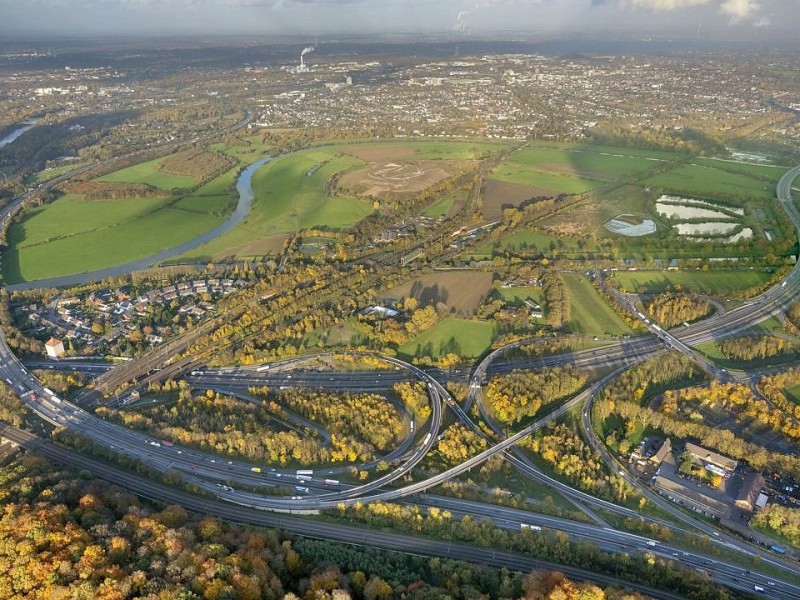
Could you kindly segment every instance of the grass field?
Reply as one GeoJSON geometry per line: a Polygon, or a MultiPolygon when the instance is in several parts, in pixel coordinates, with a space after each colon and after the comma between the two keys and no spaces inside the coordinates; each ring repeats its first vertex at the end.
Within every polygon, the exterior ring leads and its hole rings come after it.
{"type": "Polygon", "coordinates": [[[542,287],[512,287],[508,288],[497,288],[500,295],[504,300],[513,302],[518,301],[523,301],[529,299],[537,303],[541,304],[542,300],[542,287]]]}
{"type": "Polygon", "coordinates": [[[206,184],[173,204],[173,208],[213,215],[221,215],[233,209],[238,199],[235,186],[238,169],[234,168],[206,184]]]}
{"type": "Polygon", "coordinates": [[[510,144],[499,142],[467,141],[424,141],[369,142],[363,143],[342,144],[337,147],[339,151],[350,154],[368,162],[378,162],[398,160],[474,160],[499,153],[509,148],[510,144]]]}
{"type": "Polygon", "coordinates": [[[230,232],[189,253],[185,258],[199,258],[220,257],[235,254],[241,256],[253,256],[266,253],[253,250],[279,248],[282,241],[277,245],[271,242],[285,239],[285,235],[300,229],[326,226],[335,230],[352,225],[371,213],[373,209],[369,201],[353,197],[329,195],[326,186],[327,181],[336,173],[361,166],[361,161],[349,155],[343,155],[331,148],[318,148],[286,155],[269,162],[256,172],[252,180],[254,198],[250,212],[243,222],[230,232]]]}
{"type": "Polygon", "coordinates": [[[86,165],[88,163],[77,162],[58,167],[47,169],[45,169],[26,179],[26,183],[38,184],[49,180],[86,165]]]}
{"type": "Polygon", "coordinates": [[[660,293],[679,286],[685,290],[720,296],[728,296],[754,288],[760,288],[772,279],[773,274],[760,271],[712,271],[708,272],[694,271],[676,271],[672,272],[660,271],[637,271],[635,272],[617,272],[614,277],[624,291],[647,293],[660,293]]]}
{"type": "Polygon", "coordinates": [[[620,157],[652,159],[668,161],[675,160],[683,156],[679,153],[668,151],[644,149],[640,149],[629,147],[588,144],[540,142],[532,145],[532,147],[537,147],[558,150],[572,150],[597,153],[620,157]]]}
{"type": "Polygon", "coordinates": [[[776,181],[790,168],[785,166],[755,164],[708,158],[697,158],[692,161],[696,164],[735,173],[747,174],[759,179],[763,179],[772,181],[776,181]]]}
{"type": "Polygon", "coordinates": [[[96,181],[101,181],[123,183],[141,183],[149,185],[159,189],[168,190],[175,188],[182,189],[187,189],[193,187],[197,182],[193,177],[174,175],[163,173],[158,170],[158,165],[164,158],[161,158],[139,164],[119,170],[96,179],[96,181]]]}
{"type": "Polygon", "coordinates": [[[131,199],[116,201],[86,201],[82,196],[69,194],[64,196],[49,204],[27,211],[22,221],[13,224],[9,230],[9,244],[13,247],[22,249],[60,238],[67,237],[96,230],[108,228],[140,218],[165,205],[165,198],[131,199]]]}
{"type": "Polygon", "coordinates": [[[598,336],[631,334],[631,330],[614,312],[599,295],[589,280],[584,276],[565,272],[562,276],[570,301],[570,326],[573,331],[588,335],[594,335],[598,336]]]}
{"type": "Polygon", "coordinates": [[[644,156],[632,156],[627,153],[623,155],[619,153],[623,150],[609,148],[587,146],[560,149],[554,148],[528,147],[512,154],[511,162],[525,166],[531,166],[554,171],[561,170],[591,179],[611,180],[645,171],[653,168],[655,161],[651,160],[644,156]]]}
{"type": "Polygon", "coordinates": [[[466,358],[477,358],[489,349],[493,334],[493,327],[491,323],[447,317],[398,349],[399,354],[408,358],[427,355],[434,359],[438,359],[442,355],[450,352],[454,352],[466,358]]]}
{"type": "Polygon", "coordinates": [[[439,200],[422,211],[422,215],[433,218],[445,217],[450,216],[459,211],[466,201],[467,197],[467,193],[463,190],[457,190],[457,191],[439,200]]]}
{"type": "Polygon", "coordinates": [[[242,136],[233,140],[211,145],[210,148],[238,160],[243,164],[249,164],[256,161],[265,156],[269,155],[271,150],[271,146],[264,143],[261,135],[251,135],[247,136],[242,136]]]}
{"type": "Polygon", "coordinates": [[[787,388],[786,387],[783,391],[786,396],[792,401],[800,405],[800,384],[798,384],[787,388]]]}
{"type": "Polygon", "coordinates": [[[316,346],[327,348],[341,346],[348,346],[357,334],[357,331],[349,321],[343,321],[327,329],[321,330],[314,330],[305,335],[303,342],[306,347],[309,348],[316,346]]]}
{"type": "Polygon", "coordinates": [[[11,249],[5,252],[2,268],[5,281],[11,283],[53,277],[105,268],[139,259],[178,245],[206,232],[223,222],[224,216],[234,205],[237,197],[233,187],[235,173],[233,169],[171,205],[169,198],[156,198],[90,201],[77,194],[66,195],[49,204],[25,212],[24,217],[9,228],[8,237],[11,249]]]}
{"type": "Polygon", "coordinates": [[[169,208],[162,208],[145,216],[108,227],[85,232],[46,243],[11,249],[4,253],[3,268],[5,281],[10,283],[19,281],[40,279],[104,268],[146,257],[189,240],[211,229],[222,222],[222,218],[196,213],[189,219],[186,212],[169,208]]]}
{"type": "MultiPolygon", "coordinates": [[[[698,164],[680,165],[670,170],[642,180],[642,184],[650,187],[659,188],[693,196],[728,194],[733,198],[738,197],[760,199],[770,199],[774,197],[775,183],[768,183],[746,175],[729,172],[720,168],[714,168],[698,164]]],[[[775,182],[780,177],[780,173],[776,173],[775,182]]]]}
{"type": "Polygon", "coordinates": [[[571,194],[581,193],[596,188],[604,183],[645,172],[657,165],[662,160],[674,159],[676,155],[636,151],[619,148],[596,146],[558,145],[554,146],[531,146],[513,153],[508,160],[493,173],[492,177],[497,180],[536,188],[537,192],[548,191],[552,194],[566,193],[571,194]]]}
{"type": "Polygon", "coordinates": [[[406,144],[414,150],[414,159],[422,159],[473,160],[496,154],[509,148],[509,144],[500,142],[445,141],[422,141],[418,142],[410,142],[406,144]]]}
{"type": "Polygon", "coordinates": [[[553,195],[582,193],[594,189],[602,184],[602,181],[582,177],[568,173],[556,173],[512,163],[505,163],[492,173],[493,178],[505,182],[528,186],[549,192],[553,195]]]}
{"type": "MultiPolygon", "coordinates": [[[[607,238],[622,239],[622,236],[613,234],[604,227],[605,223],[621,214],[632,214],[650,218],[665,229],[667,225],[653,210],[652,200],[647,197],[641,188],[631,185],[627,185],[600,193],[588,201],[537,223],[542,230],[560,237],[571,237],[588,234],[598,238],[607,238]]],[[[629,244],[636,242],[635,238],[625,238],[625,242],[629,244]]]]}

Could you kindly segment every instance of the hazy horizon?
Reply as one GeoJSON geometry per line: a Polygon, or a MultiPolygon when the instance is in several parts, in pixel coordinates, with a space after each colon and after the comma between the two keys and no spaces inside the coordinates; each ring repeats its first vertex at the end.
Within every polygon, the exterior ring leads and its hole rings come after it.
{"type": "Polygon", "coordinates": [[[0,36],[10,39],[39,38],[49,36],[76,37],[126,35],[307,35],[451,32],[477,35],[512,31],[534,35],[568,34],[638,36],[667,35],[708,40],[751,40],[792,39],[800,29],[800,0],[481,0],[471,2],[444,0],[432,6],[420,0],[0,0],[0,36]]]}

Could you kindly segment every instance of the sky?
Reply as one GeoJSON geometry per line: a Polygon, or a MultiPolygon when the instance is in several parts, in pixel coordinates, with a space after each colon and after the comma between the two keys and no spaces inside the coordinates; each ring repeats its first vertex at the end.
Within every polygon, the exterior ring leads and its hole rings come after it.
{"type": "Polygon", "coordinates": [[[0,38],[60,34],[65,36],[174,33],[193,34],[256,34],[317,35],[334,34],[419,33],[459,29],[476,34],[510,30],[541,34],[595,33],[680,34],[699,37],[719,37],[727,39],[767,39],[773,36],[800,35],[800,0],[296,0],[0,0],[0,38]]]}

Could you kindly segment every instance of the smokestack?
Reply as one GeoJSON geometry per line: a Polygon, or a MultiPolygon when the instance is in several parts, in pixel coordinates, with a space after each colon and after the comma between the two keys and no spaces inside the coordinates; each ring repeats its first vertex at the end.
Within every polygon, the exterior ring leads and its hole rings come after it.
{"type": "Polygon", "coordinates": [[[301,71],[304,67],[304,60],[303,58],[305,54],[312,52],[315,50],[315,46],[311,46],[303,49],[300,56],[300,65],[301,71]]]}

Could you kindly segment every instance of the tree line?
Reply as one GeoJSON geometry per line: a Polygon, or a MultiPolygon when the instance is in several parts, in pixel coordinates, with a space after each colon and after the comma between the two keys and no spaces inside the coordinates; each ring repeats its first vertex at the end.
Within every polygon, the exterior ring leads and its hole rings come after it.
{"type": "Polygon", "coordinates": [[[758,444],[750,443],[737,437],[732,431],[709,426],[701,422],[689,420],[684,417],[673,417],[619,398],[616,402],[604,401],[595,404],[598,418],[604,419],[615,413],[626,422],[634,422],[641,427],[652,427],[668,435],[680,438],[690,438],[698,441],[701,445],[733,458],[746,461],[756,470],[764,472],[778,471],[800,478],[800,458],[771,451],[758,444]]]}
{"type": "Polygon", "coordinates": [[[761,360],[781,356],[797,354],[797,348],[794,343],[784,339],[769,335],[753,335],[740,337],[724,338],[715,342],[717,346],[724,356],[730,360],[740,361],[761,360]]]}
{"type": "Polygon", "coordinates": [[[555,328],[560,328],[570,321],[570,299],[563,280],[556,270],[547,270],[542,276],[542,283],[543,299],[545,307],[545,313],[548,324],[555,328]]]}
{"type": "MultiPolygon", "coordinates": [[[[718,585],[708,576],[683,566],[678,562],[661,558],[649,552],[628,554],[607,553],[595,545],[572,541],[563,532],[535,531],[511,532],[500,529],[492,521],[475,519],[470,514],[458,519],[448,511],[433,507],[427,510],[412,506],[376,502],[339,509],[340,518],[427,536],[432,538],[472,543],[485,547],[524,553],[529,556],[585,569],[614,575],[624,580],[642,583],[698,600],[729,600],[735,597],[735,592],[718,585]]],[[[595,592],[582,594],[576,589],[567,594],[541,595],[533,587],[525,598],[533,600],[602,600],[595,592]]],[[[628,593],[622,592],[618,600],[630,600],[628,593]]],[[[500,600],[503,596],[489,594],[491,600],[500,600]]],[[[438,564],[438,559],[432,559],[431,564],[438,564]]],[[[475,594],[474,598],[485,597],[475,594]]]]}

